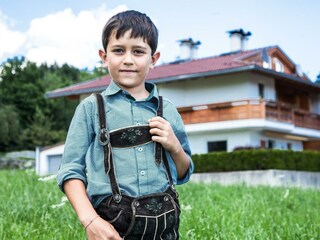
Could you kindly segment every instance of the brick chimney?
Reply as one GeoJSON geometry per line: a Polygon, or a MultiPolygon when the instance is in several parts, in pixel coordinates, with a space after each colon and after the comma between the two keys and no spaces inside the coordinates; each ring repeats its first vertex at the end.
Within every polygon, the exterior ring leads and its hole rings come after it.
{"type": "Polygon", "coordinates": [[[252,32],[244,32],[244,30],[242,29],[237,29],[235,30],[231,30],[226,32],[230,34],[229,35],[231,39],[231,52],[238,51],[243,51],[247,49],[247,44],[249,36],[253,35],[250,33],[252,32]]]}
{"type": "Polygon", "coordinates": [[[202,44],[201,43],[200,41],[193,41],[193,39],[192,38],[179,40],[177,41],[180,42],[180,55],[179,60],[191,60],[197,57],[197,54],[198,46],[202,44]]]}

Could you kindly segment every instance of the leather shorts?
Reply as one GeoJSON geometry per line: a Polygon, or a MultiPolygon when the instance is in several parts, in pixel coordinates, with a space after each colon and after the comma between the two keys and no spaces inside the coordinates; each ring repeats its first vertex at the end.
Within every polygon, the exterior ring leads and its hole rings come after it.
{"type": "Polygon", "coordinates": [[[172,239],[179,239],[179,235],[178,230],[179,226],[180,208],[176,192],[170,186],[165,192],[161,193],[151,194],[140,197],[134,198],[124,195],[119,203],[116,203],[111,196],[107,197],[96,209],[97,213],[104,219],[113,225],[123,239],[143,239],[147,240],[152,239],[163,239],[167,240],[172,239]]]}

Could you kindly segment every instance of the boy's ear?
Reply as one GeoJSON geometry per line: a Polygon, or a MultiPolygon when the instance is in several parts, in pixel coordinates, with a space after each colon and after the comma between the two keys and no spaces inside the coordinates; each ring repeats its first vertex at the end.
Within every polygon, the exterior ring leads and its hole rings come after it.
{"type": "Polygon", "coordinates": [[[99,49],[99,55],[101,60],[103,64],[107,66],[107,54],[101,49],[99,49]]]}
{"type": "Polygon", "coordinates": [[[152,56],[152,61],[150,67],[152,70],[155,66],[155,65],[160,57],[160,52],[156,51],[158,52],[155,52],[152,56]]]}

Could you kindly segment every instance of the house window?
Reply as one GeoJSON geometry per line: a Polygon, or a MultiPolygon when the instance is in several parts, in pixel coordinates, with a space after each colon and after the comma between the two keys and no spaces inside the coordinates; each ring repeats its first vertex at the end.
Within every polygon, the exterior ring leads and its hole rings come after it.
{"type": "Polygon", "coordinates": [[[274,148],[275,142],[272,140],[268,140],[267,148],[269,149],[273,149],[274,148]]]}
{"type": "Polygon", "coordinates": [[[264,99],[264,85],[260,83],[258,85],[258,89],[259,97],[262,99],[264,99]]]}
{"type": "Polygon", "coordinates": [[[270,69],[272,69],[272,60],[271,56],[268,56],[269,68],[270,69]]]}
{"type": "Polygon", "coordinates": [[[260,148],[266,148],[266,141],[264,140],[260,140],[260,148]]]}
{"type": "Polygon", "coordinates": [[[208,142],[208,152],[214,152],[223,151],[227,151],[227,141],[215,141],[213,142],[208,142]]]}
{"type": "Polygon", "coordinates": [[[280,72],[284,72],[284,67],[282,63],[276,58],[274,60],[275,67],[275,71],[280,72]]]}
{"type": "Polygon", "coordinates": [[[287,148],[288,150],[292,150],[292,143],[287,143],[287,148]]]}
{"type": "Polygon", "coordinates": [[[264,68],[268,68],[271,69],[272,67],[272,58],[270,56],[266,56],[266,57],[263,61],[263,66],[264,68]]]}

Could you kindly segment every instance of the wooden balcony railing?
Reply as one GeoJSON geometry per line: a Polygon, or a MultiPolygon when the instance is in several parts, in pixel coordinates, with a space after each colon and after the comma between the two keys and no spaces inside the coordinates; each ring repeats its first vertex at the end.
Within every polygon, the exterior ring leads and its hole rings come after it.
{"type": "Polygon", "coordinates": [[[292,123],[296,126],[306,128],[316,129],[320,130],[320,115],[309,112],[305,110],[293,108],[289,105],[288,104],[271,102],[266,102],[266,117],[267,119],[271,119],[282,122],[287,122],[292,123]]]}
{"type": "Polygon", "coordinates": [[[320,115],[315,114],[305,111],[299,109],[295,109],[286,104],[261,100],[245,100],[210,104],[191,107],[183,107],[178,109],[183,119],[185,124],[213,122],[246,119],[269,119],[281,122],[291,123],[299,127],[314,129],[320,129],[320,115]]]}

